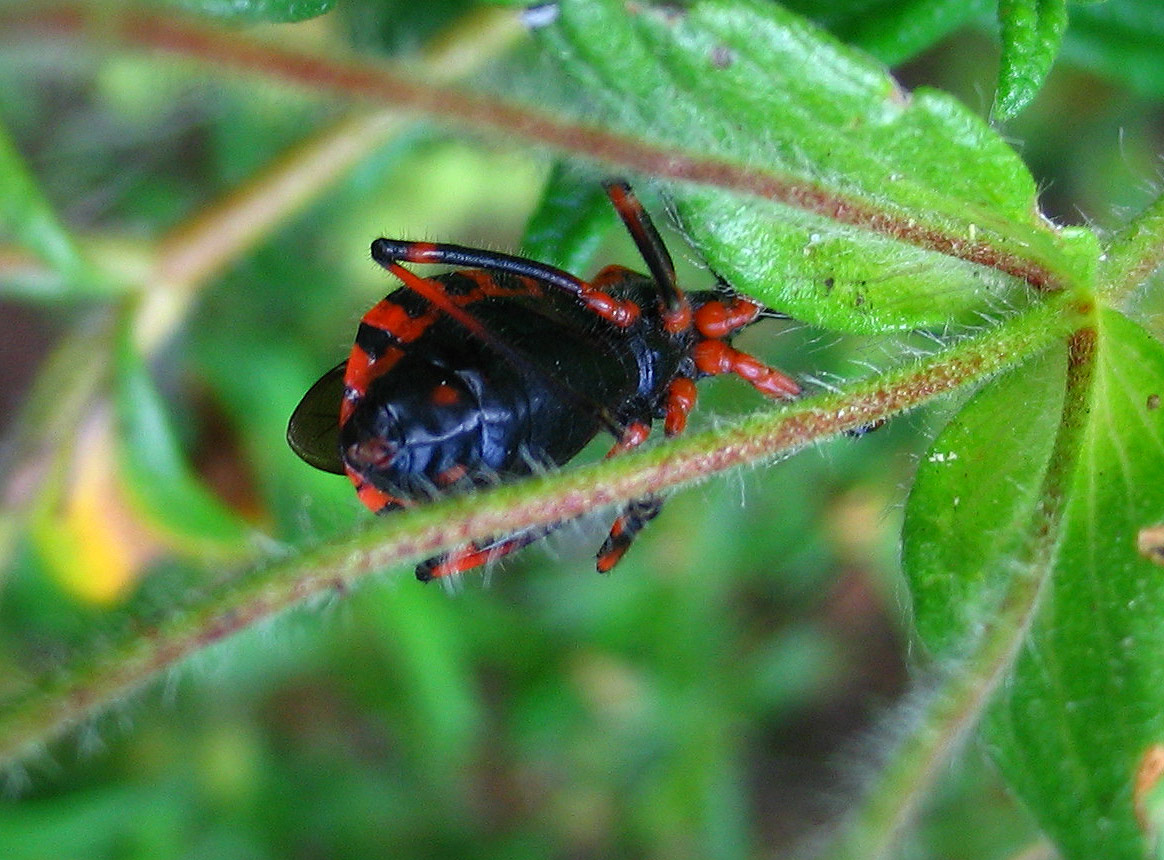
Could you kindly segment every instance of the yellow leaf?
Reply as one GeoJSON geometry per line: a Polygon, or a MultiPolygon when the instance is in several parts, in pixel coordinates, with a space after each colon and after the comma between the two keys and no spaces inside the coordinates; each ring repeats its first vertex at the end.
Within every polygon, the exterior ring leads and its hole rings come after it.
{"type": "Polygon", "coordinates": [[[110,604],[122,599],[139,579],[146,566],[164,551],[164,545],[133,509],[118,478],[111,409],[104,405],[94,411],[80,429],[73,459],[59,503],[38,515],[33,534],[38,550],[50,571],[64,589],[85,602],[110,604]]]}

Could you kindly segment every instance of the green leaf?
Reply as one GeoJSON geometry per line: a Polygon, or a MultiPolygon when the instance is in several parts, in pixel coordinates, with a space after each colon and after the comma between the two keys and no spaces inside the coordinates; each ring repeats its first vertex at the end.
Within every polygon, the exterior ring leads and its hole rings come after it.
{"type": "Polygon", "coordinates": [[[986,599],[1001,583],[984,579],[991,574],[998,576],[1000,556],[1014,551],[1033,515],[1062,411],[1066,368],[1066,350],[1058,346],[993,380],[974,395],[940,433],[919,465],[907,504],[903,532],[903,567],[910,585],[918,634],[934,655],[951,654],[972,629],[986,599]]]}
{"type": "Polygon", "coordinates": [[[0,229],[9,234],[21,245],[54,270],[56,274],[68,282],[84,280],[89,272],[68,231],[58,218],[51,204],[45,197],[4,127],[0,125],[0,229]]]}
{"type": "Polygon", "coordinates": [[[1064,57],[1116,80],[1144,94],[1158,96],[1164,94],[1164,63],[1159,62],[1164,53],[1164,7],[1156,0],[1109,0],[1109,2],[1074,6],[1071,13],[1071,25],[1068,29],[1063,49],[1064,57]]]}
{"type": "Polygon", "coordinates": [[[705,0],[687,8],[636,6],[631,12],[618,0],[562,3],[559,20],[544,32],[595,98],[607,98],[605,121],[649,145],[663,147],[670,161],[691,159],[706,167],[708,185],[672,188],[683,225],[712,268],[740,289],[808,322],[848,331],[873,331],[941,323],[960,313],[991,310],[1025,296],[1014,278],[939,251],[991,262],[997,268],[1021,271],[1028,261],[1066,284],[1086,276],[1096,243],[1085,231],[1060,232],[1038,215],[1034,180],[1009,146],[985,123],[947,95],[928,90],[905,95],[879,64],[770,2],[705,0]]]}
{"type": "Polygon", "coordinates": [[[163,401],[156,389],[142,360],[129,338],[125,337],[119,348],[115,386],[115,402],[119,433],[122,444],[121,463],[122,476],[141,513],[180,544],[188,544],[199,551],[238,554],[248,551],[250,530],[242,520],[207,490],[195,476],[184,456],[163,401]]]}
{"type": "Polygon", "coordinates": [[[239,22],[254,23],[264,22],[275,23],[288,23],[306,20],[327,13],[335,4],[335,0],[162,0],[163,5],[173,5],[205,16],[239,22]]]}
{"type": "Polygon", "coordinates": [[[552,264],[567,271],[586,277],[606,234],[616,221],[612,206],[597,177],[592,171],[584,171],[566,162],[560,162],[553,170],[538,206],[526,226],[523,248],[528,257],[552,264]]]}
{"type": "Polygon", "coordinates": [[[1164,601],[1164,571],[1137,549],[1140,532],[1164,521],[1164,346],[1114,310],[1100,314],[1092,375],[1082,413],[1080,449],[1067,488],[1060,535],[1039,610],[1013,673],[987,723],[988,737],[1006,777],[1057,844],[1064,858],[1141,858],[1146,848],[1133,811],[1133,784],[1144,753],[1164,741],[1164,627],[1159,620],[1164,601]]]}
{"type": "Polygon", "coordinates": [[[903,559],[913,595],[919,634],[937,654],[950,655],[988,619],[983,614],[1017,571],[1014,567],[1055,501],[1042,495],[1056,482],[1064,492],[1058,542],[1048,543],[1054,557],[1027,560],[1046,569],[1041,601],[1014,670],[987,721],[987,733],[1005,775],[1067,858],[1140,858],[1144,850],[1133,809],[1132,788],[1141,758],[1164,740],[1164,630],[1158,620],[1164,597],[1164,575],[1138,542],[1144,530],[1164,522],[1164,346],[1115,311],[1100,313],[1094,355],[1073,374],[1085,388],[1073,412],[1064,413],[1067,372],[1064,350],[1055,349],[997,379],[975,395],[936,440],[921,466],[907,506],[903,559]],[[1057,422],[1081,422],[1077,451],[1067,457],[1065,474],[1050,480],[1057,422]]]}
{"type": "Polygon", "coordinates": [[[1000,0],[998,10],[1002,41],[999,82],[996,92],[993,113],[997,120],[1006,121],[1016,116],[1035,96],[1045,80],[1058,53],[1067,25],[1067,13],[1066,0],[1000,0]]]}
{"type": "Polygon", "coordinates": [[[761,201],[742,206],[738,199],[712,189],[694,189],[684,192],[678,206],[687,235],[699,240],[698,249],[714,270],[732,284],[805,323],[850,332],[870,333],[938,325],[979,312],[996,313],[1028,297],[1023,287],[998,271],[911,246],[858,228],[841,225],[778,204],[761,201]]]}

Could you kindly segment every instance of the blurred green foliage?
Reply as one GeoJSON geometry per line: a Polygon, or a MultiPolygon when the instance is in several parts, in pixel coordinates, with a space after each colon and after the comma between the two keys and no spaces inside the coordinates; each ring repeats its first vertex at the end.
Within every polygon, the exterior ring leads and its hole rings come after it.
{"type": "MultiPolygon", "coordinates": [[[[0,854],[6,858],[424,858],[762,857],[812,833],[834,814],[877,757],[877,720],[904,689],[911,634],[896,555],[905,485],[939,415],[909,416],[861,439],[839,438],[769,467],[732,475],[677,494],[612,577],[594,576],[589,558],[604,529],[601,516],[449,589],[378,578],[333,601],[313,603],[218,645],[6,775],[13,795],[0,809],[0,854]]],[[[415,126],[384,145],[207,287],[149,369],[170,417],[153,439],[189,452],[203,480],[239,518],[289,551],[373,524],[343,479],[309,470],[282,442],[288,416],[313,379],[344,357],[358,316],[389,287],[366,253],[374,235],[445,239],[485,247],[518,248],[553,166],[546,156],[415,126]]],[[[0,174],[29,188],[8,219],[61,216],[42,231],[39,254],[72,264],[72,237],[157,236],[267,165],[294,143],[336,119],[338,108],[206,71],[59,47],[34,59],[24,44],[0,43],[0,110],[24,163],[0,140],[0,174]]],[[[1094,76],[1064,67],[1011,130],[1058,217],[1107,225],[1152,197],[1160,130],[1156,84],[1094,76]]],[[[0,603],[0,693],[13,693],[66,653],[158,615],[190,589],[212,590],[228,568],[191,561],[170,549],[150,555],[148,574],[119,607],[91,606],[54,579],[42,551],[22,540],[13,554],[0,603]]],[[[960,858],[1010,857],[1036,838],[1032,826],[975,751],[943,780],[908,857],[960,858]]],[[[772,321],[753,328],[741,342],[782,368],[819,380],[844,379],[889,360],[914,340],[827,336],[798,324],[772,321]]],[[[936,26],[892,41],[908,83],[945,87],[985,114],[998,70],[982,57],[983,33],[936,26]]],[[[304,38],[410,51],[470,5],[361,1],[306,24],[304,38]]],[[[36,355],[95,310],[91,290],[57,286],[37,331],[7,333],[36,355]]],[[[580,243],[554,249],[566,261],[633,261],[627,241],[601,233],[580,209],[580,243]]],[[[756,407],[757,395],[729,382],[706,385],[697,421],[706,425],[756,407]]],[[[330,3],[187,3],[212,15],[231,6],[253,20],[294,20],[330,3]]],[[[865,4],[836,4],[828,23],[844,35],[876,17],[865,4]]],[[[1111,32],[1097,6],[1077,46],[1111,32]]],[[[34,293],[16,271],[6,302],[34,293]]],[[[709,275],[684,262],[685,282],[704,287],[709,275]]],[[[151,428],[133,425],[136,444],[149,445],[151,428]]],[[[677,257],[691,256],[673,231],[667,236],[677,257]]]]}

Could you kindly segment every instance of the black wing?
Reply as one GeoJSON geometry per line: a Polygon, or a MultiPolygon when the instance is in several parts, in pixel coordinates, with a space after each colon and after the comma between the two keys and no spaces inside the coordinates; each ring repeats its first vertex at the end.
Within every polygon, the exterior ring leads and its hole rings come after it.
{"type": "Polygon", "coordinates": [[[344,474],[339,447],[339,414],[344,391],[345,361],[328,372],[312,385],[291,415],[287,431],[287,441],[293,451],[308,464],[318,469],[336,474],[344,474]]]}

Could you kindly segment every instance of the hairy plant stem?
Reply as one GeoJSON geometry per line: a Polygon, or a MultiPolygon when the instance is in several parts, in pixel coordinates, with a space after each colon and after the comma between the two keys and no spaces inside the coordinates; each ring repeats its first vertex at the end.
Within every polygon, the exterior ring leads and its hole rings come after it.
{"type": "Polygon", "coordinates": [[[588,511],[705,478],[733,467],[771,460],[830,436],[894,415],[1010,367],[1062,338],[1075,322],[1075,302],[1063,294],[1034,307],[991,330],[955,344],[926,359],[856,382],[846,392],[818,394],[778,410],[761,413],[728,427],[692,435],[655,448],[602,463],[400,513],[373,528],[284,561],[276,561],[231,580],[226,586],[198,597],[172,617],[61,671],[46,685],[4,705],[0,713],[0,762],[15,760],[119,700],[180,661],[235,632],[246,629],[312,597],[343,590],[367,576],[411,559],[521,526],[560,521],[588,511]]]}
{"type": "Polygon", "coordinates": [[[358,58],[322,57],[173,16],[135,7],[103,9],[98,16],[80,6],[66,4],[51,11],[0,17],[0,28],[98,35],[117,42],[191,58],[217,68],[258,75],[311,91],[413,112],[478,133],[484,130],[655,176],[725,188],[779,202],[887,236],[893,239],[990,267],[1022,279],[1040,289],[1054,290],[1071,286],[1073,274],[1063,261],[984,227],[972,238],[856,197],[850,197],[799,176],[691,152],[676,145],[663,144],[502,99],[432,83],[413,72],[358,58]]]}
{"type": "Polygon", "coordinates": [[[1112,237],[1105,250],[1098,274],[1098,291],[1108,304],[1118,307],[1128,301],[1139,287],[1164,264],[1164,195],[1160,195],[1116,234],[1112,237]]]}

